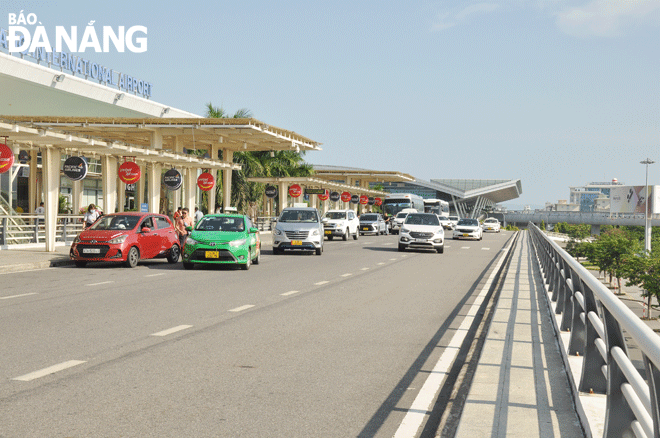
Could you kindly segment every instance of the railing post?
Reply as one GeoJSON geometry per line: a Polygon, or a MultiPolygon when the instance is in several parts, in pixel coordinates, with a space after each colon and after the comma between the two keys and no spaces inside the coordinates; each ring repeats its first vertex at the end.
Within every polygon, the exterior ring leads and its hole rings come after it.
{"type": "Polygon", "coordinates": [[[647,373],[652,407],[651,412],[653,422],[654,438],[660,438],[660,371],[653,364],[645,354],[644,356],[644,362],[647,373]]]}
{"type": "Polygon", "coordinates": [[[584,297],[585,287],[581,280],[577,279],[577,287],[574,287],[574,291],[572,295],[572,308],[571,333],[568,345],[568,355],[584,355],[585,345],[585,324],[581,317],[583,310],[582,306],[577,298],[576,293],[578,289],[584,297]]]}
{"type": "Polygon", "coordinates": [[[35,222],[34,227],[34,234],[32,243],[38,243],[39,223],[38,218],[35,222]]]}
{"type": "Polygon", "coordinates": [[[7,245],[8,223],[8,218],[3,216],[2,221],[2,230],[0,233],[0,245],[4,246],[7,245]]]}
{"type": "Polygon", "coordinates": [[[65,217],[63,221],[62,236],[62,241],[66,243],[67,239],[67,220],[65,217]]]}
{"type": "Polygon", "coordinates": [[[605,394],[607,390],[607,383],[606,378],[602,371],[602,367],[606,364],[606,360],[601,354],[596,345],[596,341],[600,336],[595,328],[589,318],[590,312],[597,316],[599,315],[598,306],[593,291],[589,288],[585,286],[583,291],[585,308],[584,307],[585,319],[585,334],[582,370],[579,386],[579,390],[586,393],[593,391],[595,393],[605,394]]]}
{"type": "Polygon", "coordinates": [[[602,305],[602,312],[606,338],[607,354],[607,394],[606,411],[603,438],[616,438],[635,435],[631,428],[631,424],[635,419],[634,414],[629,406],[621,389],[622,384],[627,382],[625,376],[611,353],[613,347],[619,347],[627,354],[627,347],[619,323],[606,307],[602,305]]]}
{"type": "Polygon", "coordinates": [[[572,302],[574,298],[574,294],[579,286],[579,278],[570,266],[568,269],[568,277],[571,281],[570,286],[567,284],[563,298],[562,315],[560,326],[560,331],[566,331],[570,330],[573,313],[573,309],[572,302]]]}

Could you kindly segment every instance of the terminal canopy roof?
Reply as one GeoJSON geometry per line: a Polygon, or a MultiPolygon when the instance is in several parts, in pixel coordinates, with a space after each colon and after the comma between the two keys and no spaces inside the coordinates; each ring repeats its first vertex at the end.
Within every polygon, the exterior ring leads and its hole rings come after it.
{"type": "Polygon", "coordinates": [[[389,193],[362,187],[334,182],[313,177],[283,177],[279,178],[273,177],[254,177],[252,178],[248,178],[248,181],[274,185],[282,183],[291,184],[299,184],[308,188],[318,188],[341,192],[346,191],[352,194],[362,195],[366,195],[374,197],[384,197],[389,193]]]}
{"type": "MultiPolygon", "coordinates": [[[[238,151],[320,150],[319,143],[293,132],[271,126],[255,119],[213,118],[136,118],[25,116],[0,116],[0,136],[8,136],[8,144],[16,143],[33,146],[52,145],[59,148],[89,154],[129,156],[170,165],[184,164],[195,167],[227,167],[229,163],[223,163],[211,155],[211,151],[223,150],[238,151]],[[191,150],[205,150],[209,153],[201,158],[182,153],[184,148],[191,150]]],[[[231,168],[241,168],[237,164],[231,168]]]]}
{"type": "Polygon", "coordinates": [[[348,178],[370,182],[392,182],[415,181],[414,176],[397,171],[384,171],[328,165],[314,165],[315,177],[322,179],[333,180],[344,180],[348,178]]]}

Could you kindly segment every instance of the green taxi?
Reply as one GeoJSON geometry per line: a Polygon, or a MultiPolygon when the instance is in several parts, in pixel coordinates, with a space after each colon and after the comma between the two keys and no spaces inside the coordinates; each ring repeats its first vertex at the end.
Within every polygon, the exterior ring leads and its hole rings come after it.
{"type": "Polygon", "coordinates": [[[190,233],[186,239],[182,253],[183,265],[185,269],[193,269],[194,264],[236,264],[246,271],[252,263],[259,264],[261,252],[261,243],[258,229],[254,227],[247,216],[236,214],[210,214],[200,219],[194,227],[186,227],[190,233]]]}

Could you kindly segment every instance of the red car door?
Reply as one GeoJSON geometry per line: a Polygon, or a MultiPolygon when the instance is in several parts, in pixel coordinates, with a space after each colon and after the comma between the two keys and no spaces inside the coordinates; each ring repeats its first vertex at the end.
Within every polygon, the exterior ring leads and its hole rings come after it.
{"type": "Polygon", "coordinates": [[[138,232],[138,237],[137,241],[141,259],[148,259],[153,258],[159,254],[161,250],[161,239],[155,226],[153,216],[148,216],[143,219],[137,230],[138,232]],[[150,230],[146,232],[141,231],[146,228],[150,230]]]}
{"type": "Polygon", "coordinates": [[[161,252],[164,252],[168,250],[176,243],[178,243],[178,238],[173,225],[165,216],[156,216],[155,221],[157,226],[157,230],[161,243],[161,252]]]}

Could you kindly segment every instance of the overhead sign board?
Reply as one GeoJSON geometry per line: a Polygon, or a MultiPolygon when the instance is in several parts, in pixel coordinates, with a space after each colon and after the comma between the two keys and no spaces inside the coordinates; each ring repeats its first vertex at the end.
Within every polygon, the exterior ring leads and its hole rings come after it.
{"type": "Polygon", "coordinates": [[[269,185],[265,187],[265,195],[269,198],[274,198],[278,196],[278,190],[276,186],[269,185]]]}
{"type": "Polygon", "coordinates": [[[10,170],[14,162],[14,154],[11,148],[10,148],[5,144],[0,144],[0,174],[5,173],[10,170]]]}
{"type": "Polygon", "coordinates": [[[126,161],[119,166],[118,171],[119,176],[120,180],[127,184],[134,184],[140,179],[141,175],[141,170],[139,166],[134,162],[130,161],[126,161]]]}
{"type": "Polygon", "coordinates": [[[660,196],[660,186],[648,186],[648,193],[647,186],[618,186],[610,189],[610,213],[639,213],[644,214],[648,207],[648,214],[656,214],[660,213],[660,199],[657,198],[660,196]]]}
{"type": "Polygon", "coordinates": [[[88,170],[88,166],[87,162],[83,157],[73,156],[66,159],[63,165],[63,174],[73,181],[79,181],[85,178],[87,174],[88,170]]]}
{"type": "Polygon", "coordinates": [[[199,188],[203,191],[210,191],[215,185],[215,180],[212,174],[208,172],[204,172],[198,176],[197,180],[197,184],[199,188]]]}
{"type": "Polygon", "coordinates": [[[304,191],[306,195],[321,195],[325,194],[326,190],[321,188],[305,188],[305,190],[304,191]]]}
{"type": "Polygon", "coordinates": [[[174,169],[169,169],[163,176],[163,183],[168,189],[173,190],[177,190],[181,187],[182,183],[182,178],[181,174],[178,170],[174,169]]]}

